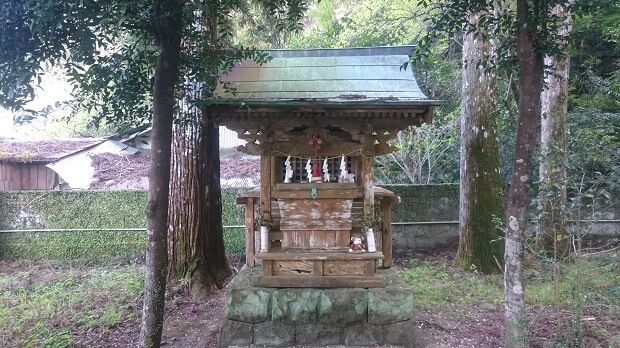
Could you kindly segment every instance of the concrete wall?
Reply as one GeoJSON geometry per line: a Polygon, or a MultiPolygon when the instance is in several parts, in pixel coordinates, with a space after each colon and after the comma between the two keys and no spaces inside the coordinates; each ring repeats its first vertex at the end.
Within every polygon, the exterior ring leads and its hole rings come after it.
{"type": "MultiPolygon", "coordinates": [[[[446,184],[444,185],[403,185],[383,186],[401,196],[402,203],[394,205],[393,212],[393,246],[395,250],[419,249],[443,247],[456,247],[458,243],[458,237],[459,184],[446,184]]],[[[597,211],[596,217],[585,209],[582,215],[582,221],[577,225],[574,221],[570,232],[582,234],[586,242],[620,244],[620,193],[612,193],[615,200],[613,204],[607,205],[605,211],[597,211]]],[[[536,224],[528,226],[528,233],[536,234],[536,224]]]]}

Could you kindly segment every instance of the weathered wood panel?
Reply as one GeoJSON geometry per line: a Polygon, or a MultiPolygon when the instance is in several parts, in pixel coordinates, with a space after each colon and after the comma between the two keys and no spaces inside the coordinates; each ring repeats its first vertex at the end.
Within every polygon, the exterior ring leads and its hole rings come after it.
{"type": "Polygon", "coordinates": [[[272,193],[272,198],[285,199],[313,199],[311,195],[312,189],[316,189],[316,199],[328,199],[332,198],[347,199],[351,199],[357,197],[357,188],[354,183],[307,183],[301,184],[297,183],[285,184],[280,183],[276,185],[272,193]]]}
{"type": "Polygon", "coordinates": [[[347,249],[349,245],[350,234],[350,230],[281,230],[282,240],[282,249],[326,249],[325,251],[332,249],[347,249]]]}
{"type": "Polygon", "coordinates": [[[348,199],[322,199],[318,200],[308,199],[284,199],[278,201],[281,219],[280,224],[280,230],[342,230],[351,228],[351,214],[352,200],[348,199]]]}
{"type": "Polygon", "coordinates": [[[328,276],[359,275],[357,276],[365,275],[366,271],[366,266],[367,260],[360,260],[338,261],[331,261],[327,260],[323,262],[323,276],[328,276]]]}
{"type": "Polygon", "coordinates": [[[262,267],[263,275],[266,276],[272,276],[273,274],[273,261],[269,260],[263,260],[262,263],[262,267]]]}
{"type": "Polygon", "coordinates": [[[54,171],[49,168],[46,167],[47,171],[47,175],[46,178],[47,182],[46,186],[47,188],[55,190],[59,188],[59,183],[58,174],[54,171]]]}
{"type": "Polygon", "coordinates": [[[354,275],[358,276],[371,275],[375,275],[375,260],[274,260],[262,260],[263,274],[264,276],[271,275],[276,276],[287,275],[328,276],[339,276],[354,275]]]}
{"type": "Polygon", "coordinates": [[[293,260],[287,261],[277,260],[273,262],[273,268],[272,273],[274,276],[289,275],[301,275],[305,274],[308,275],[313,274],[314,266],[313,261],[293,260]]]}
{"type": "Polygon", "coordinates": [[[3,163],[0,163],[0,191],[8,191],[9,189],[10,177],[8,169],[8,165],[3,163]]]}
{"type": "Polygon", "coordinates": [[[13,186],[12,189],[15,190],[21,190],[22,188],[22,169],[20,165],[15,165],[11,166],[11,181],[13,186]]]}
{"type": "Polygon", "coordinates": [[[381,252],[371,253],[361,253],[335,252],[318,253],[304,252],[270,252],[266,253],[256,253],[256,259],[263,260],[340,260],[377,260],[385,258],[381,252]]]}
{"type": "Polygon", "coordinates": [[[27,166],[29,174],[29,180],[30,186],[27,188],[33,190],[38,190],[39,188],[38,183],[39,165],[34,164],[30,164],[32,165],[27,166]]]}
{"type": "Polygon", "coordinates": [[[48,169],[46,166],[42,165],[38,165],[37,172],[37,189],[44,190],[52,189],[53,188],[47,186],[47,181],[48,169]]]}

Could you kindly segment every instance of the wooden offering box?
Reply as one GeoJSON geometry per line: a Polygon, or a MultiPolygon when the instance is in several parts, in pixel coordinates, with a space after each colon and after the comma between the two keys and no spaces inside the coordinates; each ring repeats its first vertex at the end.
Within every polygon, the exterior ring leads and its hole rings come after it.
{"type": "Polygon", "coordinates": [[[351,212],[353,201],[357,194],[357,186],[353,183],[305,183],[301,184],[277,184],[271,195],[277,200],[280,213],[280,230],[282,234],[282,251],[297,250],[326,252],[335,251],[344,251],[348,249],[352,223],[351,212]]]}

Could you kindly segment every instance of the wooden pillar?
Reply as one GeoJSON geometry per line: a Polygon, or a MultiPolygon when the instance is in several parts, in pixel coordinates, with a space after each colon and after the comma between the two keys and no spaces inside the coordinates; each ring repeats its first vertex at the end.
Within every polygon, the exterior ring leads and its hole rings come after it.
{"type": "MultiPolygon", "coordinates": [[[[271,206],[272,171],[272,163],[271,148],[269,142],[264,142],[259,145],[260,161],[260,188],[259,209],[258,214],[265,220],[272,221],[271,206]]],[[[254,241],[256,250],[260,250],[260,232],[255,232],[254,241]]]]}
{"type": "Polygon", "coordinates": [[[381,201],[382,218],[381,225],[381,234],[382,252],[384,256],[383,263],[383,268],[390,268],[392,265],[392,239],[391,216],[391,201],[390,197],[383,197],[381,201]]]}
{"type": "Polygon", "coordinates": [[[268,143],[262,143],[259,148],[260,152],[260,195],[259,214],[265,219],[271,219],[271,206],[272,168],[272,157],[270,151],[270,147],[268,143]]]}
{"type": "Polygon", "coordinates": [[[275,186],[278,180],[278,177],[280,173],[278,166],[278,161],[277,161],[275,156],[271,156],[271,181],[271,185],[274,186],[275,186]]]}
{"type": "Polygon", "coordinates": [[[254,198],[250,197],[246,197],[245,216],[245,227],[246,231],[245,235],[246,263],[247,267],[255,267],[255,245],[254,241],[255,237],[255,226],[254,221],[255,217],[254,210],[254,198]]]}
{"type": "Polygon", "coordinates": [[[374,139],[365,139],[362,143],[364,147],[362,162],[362,187],[364,195],[364,214],[371,214],[374,212],[375,200],[375,176],[373,171],[374,157],[374,139]]]}

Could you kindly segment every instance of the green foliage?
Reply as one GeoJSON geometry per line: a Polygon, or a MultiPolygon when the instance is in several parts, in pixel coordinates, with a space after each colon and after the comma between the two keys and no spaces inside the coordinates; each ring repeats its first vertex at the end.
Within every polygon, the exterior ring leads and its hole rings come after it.
{"type": "MultiPolygon", "coordinates": [[[[0,229],[95,229],[91,231],[71,231],[0,233],[0,258],[51,259],[70,259],[95,258],[106,255],[111,256],[119,256],[142,253],[146,246],[145,230],[146,220],[145,212],[147,197],[147,191],[14,191],[0,193],[0,229]],[[123,229],[136,228],[141,230],[107,231],[104,229],[123,229]]],[[[244,207],[235,204],[235,197],[248,188],[231,188],[222,190],[223,213],[223,226],[244,225],[244,207]]],[[[226,253],[242,253],[245,248],[245,228],[225,228],[224,237],[226,253]]]]}
{"type": "Polygon", "coordinates": [[[69,259],[96,258],[102,256],[122,256],[142,252],[146,247],[146,241],[145,230],[139,231],[98,231],[46,232],[10,233],[0,234],[0,240],[3,246],[0,250],[0,259],[23,258],[36,260],[47,259],[69,259]]]}
{"type": "Polygon", "coordinates": [[[0,212],[0,229],[61,228],[143,228],[146,224],[145,212],[147,191],[11,191],[0,194],[0,204],[4,205],[0,212]]]}
{"type": "MultiPolygon", "coordinates": [[[[96,116],[95,125],[103,120],[121,129],[147,123],[152,113],[152,90],[158,53],[154,40],[156,23],[151,2],[128,0],[85,1],[79,0],[51,1],[9,0],[0,4],[0,22],[4,23],[0,31],[0,105],[18,110],[34,97],[45,64],[61,63],[75,88],[76,110],[85,110],[96,116]]],[[[231,12],[240,9],[240,1],[208,1],[181,2],[182,25],[177,27],[186,44],[182,48],[180,70],[173,73],[185,76],[177,79],[178,98],[202,85],[204,97],[212,97],[213,82],[232,67],[233,61],[243,58],[260,58],[261,54],[248,47],[230,45],[233,29],[230,23],[231,12]],[[196,23],[205,25],[197,31],[196,23]]],[[[273,27],[277,30],[297,30],[307,5],[304,0],[285,1],[281,0],[258,1],[266,14],[271,15],[273,27]]]]}
{"type": "MultiPolygon", "coordinates": [[[[91,228],[95,231],[0,233],[0,258],[49,259],[90,259],[105,255],[119,256],[142,253],[145,247],[145,238],[144,231],[105,231],[96,229],[123,228],[145,228],[146,222],[145,211],[147,195],[146,191],[13,191],[0,193],[0,229],[70,229],[91,228]]],[[[383,186],[401,197],[403,203],[393,205],[393,221],[423,221],[442,220],[453,221],[458,219],[458,184],[444,185],[393,185],[383,186]]],[[[249,188],[224,188],[222,194],[223,226],[245,226],[244,207],[236,204],[235,198],[249,188]]],[[[245,227],[224,228],[224,240],[227,253],[242,253],[245,249],[245,227]]]]}
{"type": "Polygon", "coordinates": [[[620,282],[617,271],[617,256],[610,252],[597,255],[575,258],[574,262],[565,264],[559,282],[559,292],[554,289],[552,272],[551,268],[556,266],[541,264],[541,269],[528,269],[524,271],[524,276],[528,281],[528,286],[525,298],[527,303],[533,306],[542,307],[555,305],[558,300],[561,306],[572,307],[584,300],[588,301],[596,301],[604,306],[610,305],[610,310],[619,310],[617,303],[618,295],[614,291],[620,282]]]}
{"type": "Polygon", "coordinates": [[[401,204],[393,204],[392,213],[392,222],[413,221],[453,221],[458,220],[459,192],[459,184],[442,184],[440,185],[381,185],[401,197],[401,204]]]}
{"type": "Polygon", "coordinates": [[[600,110],[604,112],[620,112],[620,47],[618,43],[620,39],[620,4],[616,1],[599,1],[593,2],[583,1],[574,21],[573,39],[574,47],[571,56],[571,73],[569,103],[569,108],[573,110],[585,109],[590,110],[600,110]]]}
{"type": "Polygon", "coordinates": [[[143,268],[132,265],[120,265],[89,268],[77,266],[77,268],[66,264],[30,266],[16,262],[1,265],[3,269],[12,268],[12,272],[0,274],[0,295],[3,299],[0,303],[0,346],[9,347],[69,347],[81,345],[74,337],[87,333],[99,335],[108,329],[125,321],[137,321],[135,314],[135,301],[142,291],[144,272],[143,268]]]}
{"type": "Polygon", "coordinates": [[[500,275],[485,275],[475,272],[465,272],[449,266],[446,261],[420,261],[414,260],[409,267],[402,272],[402,277],[404,281],[411,285],[416,303],[416,307],[425,310],[442,310],[451,311],[458,308],[466,313],[471,307],[481,304],[494,308],[502,303],[503,297],[503,285],[500,275]]]}

